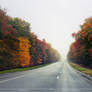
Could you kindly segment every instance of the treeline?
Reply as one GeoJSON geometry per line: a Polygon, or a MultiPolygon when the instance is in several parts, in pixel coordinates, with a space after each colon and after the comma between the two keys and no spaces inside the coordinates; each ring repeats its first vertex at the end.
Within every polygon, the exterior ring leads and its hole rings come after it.
{"type": "Polygon", "coordinates": [[[8,16],[6,11],[2,9],[0,9],[0,70],[3,70],[17,68],[27,67],[43,64],[45,64],[58,61],[60,58],[60,56],[56,49],[52,48],[50,44],[45,41],[44,39],[42,40],[38,39],[38,37],[32,32],[31,31],[30,24],[27,22],[19,18],[13,18],[9,16],[8,16]]]}
{"type": "Polygon", "coordinates": [[[75,39],[75,40],[72,44],[69,51],[68,56],[69,61],[76,62],[74,63],[80,64],[87,67],[92,68],[92,17],[91,17],[87,19],[86,19],[83,25],[81,25],[81,29],[76,33],[73,33],[72,35],[75,39]]]}

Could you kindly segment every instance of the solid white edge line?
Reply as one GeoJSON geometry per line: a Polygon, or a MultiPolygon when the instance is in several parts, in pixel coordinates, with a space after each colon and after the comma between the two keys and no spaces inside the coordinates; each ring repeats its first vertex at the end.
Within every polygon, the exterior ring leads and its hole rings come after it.
{"type": "Polygon", "coordinates": [[[12,80],[19,78],[26,77],[23,75],[21,76],[20,76],[8,79],[0,81],[0,83],[2,83],[12,80]]]}

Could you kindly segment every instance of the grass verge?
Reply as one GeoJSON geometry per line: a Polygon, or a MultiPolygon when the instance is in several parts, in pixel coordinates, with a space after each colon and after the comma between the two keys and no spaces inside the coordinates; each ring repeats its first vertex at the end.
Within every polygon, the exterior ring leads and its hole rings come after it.
{"type": "Polygon", "coordinates": [[[53,63],[49,63],[49,64],[40,65],[31,67],[23,68],[19,68],[7,70],[0,71],[0,74],[9,73],[21,71],[23,71],[35,69],[46,66],[51,64],[53,63]]]}
{"type": "Polygon", "coordinates": [[[92,76],[92,69],[90,69],[86,68],[74,63],[69,63],[72,67],[79,71],[89,75],[92,76]]]}

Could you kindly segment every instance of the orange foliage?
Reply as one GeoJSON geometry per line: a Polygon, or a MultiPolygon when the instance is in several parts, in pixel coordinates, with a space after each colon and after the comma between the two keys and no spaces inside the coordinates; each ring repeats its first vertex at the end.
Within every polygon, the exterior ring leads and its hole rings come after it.
{"type": "Polygon", "coordinates": [[[26,67],[30,65],[31,56],[30,55],[29,50],[30,46],[31,48],[30,43],[28,39],[24,37],[17,38],[19,39],[19,51],[18,55],[19,55],[18,59],[21,67],[26,67]]]}

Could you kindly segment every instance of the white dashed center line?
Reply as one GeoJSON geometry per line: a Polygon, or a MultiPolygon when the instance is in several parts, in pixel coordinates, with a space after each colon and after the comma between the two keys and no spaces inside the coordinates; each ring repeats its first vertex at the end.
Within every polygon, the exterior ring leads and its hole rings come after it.
{"type": "Polygon", "coordinates": [[[57,79],[59,79],[59,76],[57,76],[57,79]]]}
{"type": "Polygon", "coordinates": [[[59,79],[60,79],[60,75],[63,73],[61,72],[60,71],[56,78],[59,79]]]}

